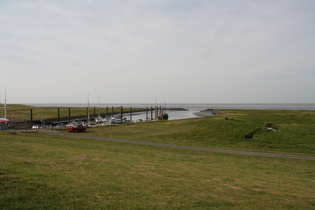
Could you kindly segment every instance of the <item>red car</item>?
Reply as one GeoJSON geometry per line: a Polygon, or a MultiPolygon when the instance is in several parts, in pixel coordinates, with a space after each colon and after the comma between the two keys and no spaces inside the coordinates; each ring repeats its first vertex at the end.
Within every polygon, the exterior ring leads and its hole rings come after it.
{"type": "Polygon", "coordinates": [[[78,132],[82,131],[84,132],[86,131],[86,127],[81,124],[70,124],[66,126],[66,129],[70,132],[78,132]]]}

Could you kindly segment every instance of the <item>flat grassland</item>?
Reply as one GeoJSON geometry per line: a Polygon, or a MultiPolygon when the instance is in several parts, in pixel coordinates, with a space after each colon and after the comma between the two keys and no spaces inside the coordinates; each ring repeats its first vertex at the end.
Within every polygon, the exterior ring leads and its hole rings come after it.
{"type": "Polygon", "coordinates": [[[130,124],[119,126],[111,126],[95,128],[89,130],[88,135],[103,136],[108,137],[161,143],[213,148],[243,150],[264,152],[283,153],[303,155],[315,155],[315,111],[298,111],[258,110],[224,110],[224,114],[202,118],[196,118],[187,120],[163,121],[135,124],[130,124]]]}
{"type": "MultiPolygon", "coordinates": [[[[216,209],[315,209],[315,161],[206,152],[108,141],[75,137],[66,137],[47,135],[40,133],[23,133],[11,134],[7,132],[0,132],[0,209],[6,209],[82,209],[216,209]]],[[[184,120],[152,122],[93,128],[89,129],[86,134],[90,135],[173,144],[215,148],[283,153],[315,156],[315,111],[231,110],[224,110],[225,114],[210,117],[184,120]]]]}

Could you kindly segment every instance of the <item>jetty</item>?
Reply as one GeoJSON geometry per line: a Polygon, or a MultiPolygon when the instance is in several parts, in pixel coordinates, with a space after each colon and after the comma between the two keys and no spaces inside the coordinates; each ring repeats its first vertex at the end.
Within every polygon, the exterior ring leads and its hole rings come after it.
{"type": "MultiPolygon", "coordinates": [[[[39,125],[43,127],[48,126],[52,126],[65,125],[75,120],[77,121],[81,121],[87,124],[95,125],[102,124],[106,124],[106,122],[113,121],[113,117],[118,124],[128,122],[133,122],[134,116],[140,113],[145,113],[145,118],[140,121],[150,121],[158,119],[165,119],[166,116],[165,109],[160,106],[152,107],[141,108],[137,108],[118,106],[120,107],[107,107],[103,108],[95,107],[58,107],[42,108],[30,107],[28,110],[24,109],[24,111],[29,113],[27,117],[21,118],[13,118],[9,125],[13,128],[30,128],[35,125],[39,125]]],[[[173,110],[171,107],[169,110],[173,110]]]]}

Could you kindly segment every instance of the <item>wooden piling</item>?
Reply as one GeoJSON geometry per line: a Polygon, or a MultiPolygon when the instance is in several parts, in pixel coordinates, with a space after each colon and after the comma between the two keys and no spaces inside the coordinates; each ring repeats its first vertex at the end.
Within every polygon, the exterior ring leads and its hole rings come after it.
{"type": "Polygon", "coordinates": [[[30,124],[31,127],[33,123],[33,109],[30,109],[30,122],[31,126],[30,124]]]}
{"type": "Polygon", "coordinates": [[[94,113],[93,117],[94,115],[94,121],[96,117],[96,107],[94,107],[94,113]]]}
{"type": "Polygon", "coordinates": [[[88,123],[89,121],[89,108],[87,106],[86,111],[86,117],[88,123]]]}
{"type": "Polygon", "coordinates": [[[121,105],[120,109],[121,119],[121,123],[123,120],[123,107],[121,105]]]}
{"type": "Polygon", "coordinates": [[[60,120],[60,108],[57,108],[57,124],[59,124],[60,120]]]}
{"type": "Polygon", "coordinates": [[[70,112],[72,112],[70,110],[70,106],[68,109],[68,121],[70,124],[71,118],[70,112]]]}

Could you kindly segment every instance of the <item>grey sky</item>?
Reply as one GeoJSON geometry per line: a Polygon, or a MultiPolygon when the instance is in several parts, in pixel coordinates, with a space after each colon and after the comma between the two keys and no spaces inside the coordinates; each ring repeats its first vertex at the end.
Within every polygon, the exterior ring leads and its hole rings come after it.
{"type": "Polygon", "coordinates": [[[86,103],[88,93],[92,102],[96,102],[99,95],[101,103],[154,103],[155,99],[161,103],[315,103],[315,0],[309,0],[166,0],[78,0],[74,1],[54,0],[13,1],[0,0],[0,88],[0,102],[4,102],[4,87],[7,87],[8,103],[86,103]]]}

